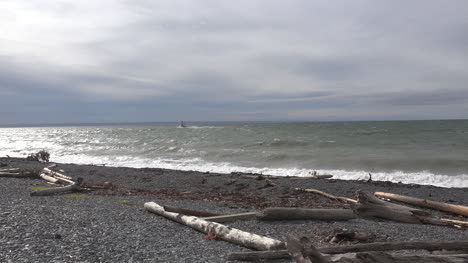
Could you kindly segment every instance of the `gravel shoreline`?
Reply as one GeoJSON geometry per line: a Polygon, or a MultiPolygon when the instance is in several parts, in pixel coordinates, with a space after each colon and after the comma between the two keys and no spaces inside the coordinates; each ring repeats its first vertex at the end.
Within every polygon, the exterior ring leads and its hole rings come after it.
{"type": "MultiPolygon", "coordinates": [[[[365,183],[360,181],[318,180],[291,178],[271,179],[277,186],[267,187],[264,180],[255,180],[244,174],[216,174],[147,168],[143,169],[106,167],[87,165],[59,164],[66,174],[75,178],[82,177],[87,183],[98,184],[110,181],[116,188],[111,191],[97,191],[84,196],[64,196],[30,197],[31,187],[48,186],[44,181],[37,179],[0,178],[0,262],[225,262],[225,255],[230,252],[247,251],[249,250],[223,241],[206,240],[202,233],[145,211],[141,206],[121,203],[125,201],[139,203],[154,201],[161,204],[220,213],[237,213],[256,210],[270,206],[339,207],[343,205],[319,196],[295,191],[295,187],[314,188],[334,194],[353,198],[355,190],[382,191],[402,194],[468,206],[468,188],[448,188],[380,182],[365,183]]],[[[345,228],[350,230],[371,232],[376,235],[376,241],[403,241],[420,240],[431,241],[468,240],[468,231],[435,226],[402,224],[379,220],[358,219],[345,222],[296,221],[266,222],[251,220],[232,222],[229,226],[279,239],[286,233],[308,234],[314,236],[318,246],[330,246],[324,239],[335,229],[345,228]]],[[[40,169],[44,164],[20,160],[0,159],[8,167],[40,169]]],[[[291,262],[286,259],[271,262],[291,262]]]]}

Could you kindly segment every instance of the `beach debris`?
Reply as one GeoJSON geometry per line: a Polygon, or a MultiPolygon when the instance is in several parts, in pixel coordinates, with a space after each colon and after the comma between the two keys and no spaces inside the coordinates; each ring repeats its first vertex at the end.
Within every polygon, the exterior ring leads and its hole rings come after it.
{"type": "Polygon", "coordinates": [[[49,162],[50,155],[47,151],[43,150],[40,151],[36,153],[31,153],[27,158],[26,156],[26,160],[32,161],[36,161],[40,162],[45,163],[49,162]]]}
{"type": "Polygon", "coordinates": [[[327,239],[329,239],[329,243],[340,243],[345,241],[349,241],[366,242],[374,238],[376,236],[365,232],[351,231],[344,229],[340,229],[334,232],[334,234],[327,239]]]}
{"type": "Polygon", "coordinates": [[[333,175],[329,174],[327,174],[319,175],[317,171],[314,170],[309,172],[309,176],[303,177],[301,178],[308,179],[328,179],[333,177],[333,175]]]}
{"type": "Polygon", "coordinates": [[[215,222],[219,223],[232,221],[239,220],[246,220],[253,219],[257,218],[258,213],[256,212],[244,212],[246,213],[241,213],[215,216],[207,217],[202,218],[207,221],[215,222]]]}
{"type": "Polygon", "coordinates": [[[76,182],[72,182],[74,183],[62,187],[48,188],[34,191],[29,194],[32,196],[48,196],[52,195],[59,194],[74,192],[88,191],[89,189],[82,187],[83,185],[83,180],[82,178],[78,178],[76,182]]]}
{"type": "MultiPolygon", "coordinates": [[[[354,253],[376,251],[390,251],[413,250],[418,250],[437,251],[444,250],[468,252],[468,241],[418,241],[414,242],[381,242],[358,244],[342,246],[336,246],[317,248],[317,251],[322,254],[339,254],[354,253]]],[[[278,250],[276,251],[262,251],[240,252],[229,253],[227,256],[227,260],[254,261],[265,259],[283,259],[292,258],[288,250],[278,250]]],[[[465,261],[439,261],[429,258],[425,258],[429,261],[365,261],[345,261],[348,262],[465,262],[468,258],[468,254],[463,254],[457,257],[459,259],[464,259],[465,261]]],[[[306,242],[306,247],[302,248],[302,252],[305,257],[316,252],[306,242]]],[[[330,259],[333,261],[334,256],[327,259],[330,259]]],[[[436,257],[439,259],[443,259],[445,257],[436,257]]],[[[444,255],[449,257],[456,255],[444,255]]],[[[321,261],[312,261],[316,263],[321,261]]]]}
{"type": "Polygon", "coordinates": [[[375,192],[374,195],[378,197],[407,204],[438,210],[468,217],[468,206],[448,204],[446,203],[417,198],[408,196],[395,194],[391,193],[381,192],[375,192]]]}
{"type": "Polygon", "coordinates": [[[436,217],[425,211],[387,202],[379,199],[369,192],[358,189],[357,193],[358,199],[358,203],[352,204],[351,207],[358,216],[363,217],[376,217],[399,222],[418,224],[429,224],[445,226],[453,226],[453,223],[441,220],[442,219],[436,217]]]}
{"type": "Polygon", "coordinates": [[[266,179],[265,182],[266,183],[262,186],[256,189],[263,189],[277,186],[278,185],[269,179],[266,179]]]}
{"type": "Polygon", "coordinates": [[[358,201],[353,199],[345,197],[337,196],[331,194],[315,189],[309,189],[295,188],[296,191],[301,191],[305,192],[318,194],[331,199],[340,201],[346,203],[355,203],[358,201]]]}
{"type": "Polygon", "coordinates": [[[298,238],[292,235],[285,235],[284,239],[286,243],[288,253],[296,262],[301,263],[324,263],[329,262],[313,245],[311,241],[305,236],[298,238]]]}
{"type": "Polygon", "coordinates": [[[272,208],[267,208],[257,215],[258,220],[311,220],[334,221],[345,221],[355,219],[357,218],[357,216],[352,209],[313,209],[307,208],[285,207],[270,207],[272,208]]]}
{"type": "Polygon", "coordinates": [[[367,173],[369,174],[369,177],[367,181],[365,182],[367,183],[371,183],[372,181],[372,174],[371,173],[367,173]]]}
{"type": "Polygon", "coordinates": [[[179,213],[185,215],[201,217],[207,217],[222,216],[222,214],[214,213],[203,211],[180,208],[172,206],[165,205],[163,207],[165,211],[175,213],[179,213]]]}
{"type": "Polygon", "coordinates": [[[218,239],[223,240],[246,247],[258,250],[273,250],[285,248],[284,242],[271,238],[254,234],[226,226],[218,223],[207,221],[201,218],[192,216],[188,216],[177,213],[164,211],[164,207],[154,202],[148,202],[143,205],[148,211],[185,225],[186,225],[196,230],[206,234],[210,233],[214,233],[218,239]]]}
{"type": "Polygon", "coordinates": [[[38,175],[37,171],[33,170],[24,169],[14,168],[9,168],[5,169],[0,169],[0,177],[8,177],[27,178],[33,178],[38,176],[38,175]]]}

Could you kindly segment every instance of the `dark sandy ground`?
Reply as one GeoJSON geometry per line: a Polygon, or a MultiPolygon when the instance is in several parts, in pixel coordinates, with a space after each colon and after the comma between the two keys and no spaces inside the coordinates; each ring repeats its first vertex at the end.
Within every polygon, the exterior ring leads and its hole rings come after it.
{"type": "MultiPolygon", "coordinates": [[[[37,186],[49,186],[41,179],[0,178],[0,262],[225,262],[226,253],[249,250],[223,241],[205,240],[204,235],[184,226],[145,211],[140,205],[131,205],[127,202],[141,204],[152,200],[161,204],[220,213],[235,213],[254,211],[273,206],[293,207],[328,208],[348,207],[347,205],[318,195],[296,191],[295,188],[313,188],[337,195],[354,198],[356,190],[383,191],[456,204],[468,205],[468,188],[450,188],[382,182],[346,181],[330,179],[319,180],[288,177],[270,178],[276,186],[270,186],[264,178],[255,175],[237,174],[219,174],[149,168],[139,169],[67,164],[58,164],[58,169],[63,169],[65,174],[74,178],[82,177],[88,185],[100,185],[111,181],[113,188],[93,191],[82,196],[60,196],[32,197],[28,194],[37,186]]],[[[266,222],[253,220],[231,222],[229,226],[279,239],[287,233],[310,235],[317,246],[330,246],[327,239],[336,229],[344,229],[369,232],[375,237],[374,241],[447,240],[468,240],[468,231],[436,226],[404,224],[375,219],[358,219],[345,222],[326,222],[307,220],[266,222]]],[[[34,161],[0,158],[0,166],[41,170],[45,165],[34,161]]],[[[461,220],[467,220],[460,217],[448,215],[435,211],[428,211],[434,214],[461,220]]]]}

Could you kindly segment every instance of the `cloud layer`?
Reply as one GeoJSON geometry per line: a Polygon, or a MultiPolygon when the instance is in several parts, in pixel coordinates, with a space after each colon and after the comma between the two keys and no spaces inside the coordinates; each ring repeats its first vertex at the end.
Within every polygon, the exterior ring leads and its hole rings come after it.
{"type": "Polygon", "coordinates": [[[0,95],[2,99],[0,124],[71,122],[102,122],[203,120],[341,120],[466,118],[468,111],[468,47],[467,18],[468,4],[464,1],[359,1],[175,1],[126,1],[122,0],[88,1],[53,0],[35,1],[0,1],[0,95]]]}

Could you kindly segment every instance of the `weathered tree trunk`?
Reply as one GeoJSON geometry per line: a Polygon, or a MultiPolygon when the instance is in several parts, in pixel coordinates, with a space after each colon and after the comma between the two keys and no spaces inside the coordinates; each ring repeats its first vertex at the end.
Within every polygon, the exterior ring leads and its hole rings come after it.
{"type": "Polygon", "coordinates": [[[438,210],[468,217],[468,207],[466,206],[449,204],[441,202],[434,201],[396,194],[381,192],[375,192],[374,195],[378,197],[389,199],[391,200],[422,207],[438,210]]]}
{"type": "Polygon", "coordinates": [[[168,205],[162,207],[167,212],[179,213],[185,215],[195,216],[200,217],[205,217],[220,216],[221,214],[214,213],[202,211],[187,209],[170,206],[166,206],[168,205]]]}
{"type": "Polygon", "coordinates": [[[335,221],[345,221],[347,220],[356,219],[357,215],[350,209],[315,209],[293,208],[267,208],[260,212],[257,216],[258,219],[263,220],[312,220],[335,221]]]}
{"type": "Polygon", "coordinates": [[[34,191],[29,194],[32,196],[46,196],[53,195],[61,193],[72,192],[81,191],[82,189],[76,184],[72,184],[62,187],[51,188],[40,190],[34,191]]]}
{"type": "Polygon", "coordinates": [[[272,250],[285,248],[285,244],[278,240],[254,234],[225,226],[214,222],[210,222],[193,216],[187,216],[175,213],[165,211],[163,207],[153,202],[148,202],[143,205],[147,210],[151,212],[188,226],[194,229],[207,234],[215,235],[215,237],[232,243],[259,250],[272,250]]]}
{"type": "MultiPolygon", "coordinates": [[[[338,246],[322,248],[318,248],[318,252],[325,254],[340,254],[357,252],[378,251],[416,250],[427,250],[432,251],[443,250],[468,251],[468,241],[429,242],[425,241],[418,242],[381,242],[360,244],[345,246],[338,246]]],[[[251,261],[265,259],[281,259],[290,257],[287,250],[280,250],[276,251],[260,251],[244,252],[228,253],[228,260],[236,260],[251,261]]],[[[305,251],[306,255],[309,252],[305,251]]]]}
{"type": "Polygon", "coordinates": [[[357,215],[365,217],[376,217],[399,222],[418,224],[428,224],[448,226],[453,226],[453,224],[449,222],[441,220],[424,211],[380,200],[369,192],[360,190],[357,192],[358,196],[358,203],[352,205],[352,208],[357,215]]]}
{"type": "Polygon", "coordinates": [[[297,188],[294,190],[318,194],[331,199],[340,201],[346,203],[355,203],[358,201],[353,199],[345,197],[337,196],[330,194],[324,192],[319,190],[313,189],[305,189],[297,188]]]}
{"type": "Polygon", "coordinates": [[[247,213],[243,213],[224,215],[217,216],[207,217],[202,218],[207,221],[213,222],[217,222],[219,223],[232,221],[239,220],[243,220],[252,219],[256,218],[258,213],[256,212],[245,212],[247,213]]]}

